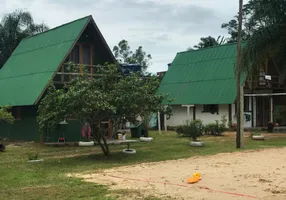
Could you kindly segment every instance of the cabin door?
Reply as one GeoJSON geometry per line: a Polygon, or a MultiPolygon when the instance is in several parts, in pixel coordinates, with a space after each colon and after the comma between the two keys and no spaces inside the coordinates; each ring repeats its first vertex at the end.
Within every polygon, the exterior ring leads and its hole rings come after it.
{"type": "Polygon", "coordinates": [[[257,97],[257,117],[256,115],[257,122],[257,126],[259,127],[263,127],[267,126],[267,125],[270,120],[270,97],[257,97]]]}

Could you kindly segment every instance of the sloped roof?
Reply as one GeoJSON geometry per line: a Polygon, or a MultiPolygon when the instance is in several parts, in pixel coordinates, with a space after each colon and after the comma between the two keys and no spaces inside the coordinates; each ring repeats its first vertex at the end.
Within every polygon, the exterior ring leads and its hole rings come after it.
{"type": "Polygon", "coordinates": [[[177,54],[171,66],[165,75],[162,81],[159,89],[159,93],[167,93],[175,100],[171,103],[174,104],[230,104],[234,103],[236,96],[236,86],[235,71],[237,51],[237,44],[228,44],[224,45],[218,46],[192,51],[181,52],[177,54]]]}
{"type": "Polygon", "coordinates": [[[0,71],[0,106],[7,105],[16,106],[33,105],[44,90],[49,81],[69,52],[91,18],[91,16],[88,16],[74,21],[36,35],[23,39],[0,71]]]}

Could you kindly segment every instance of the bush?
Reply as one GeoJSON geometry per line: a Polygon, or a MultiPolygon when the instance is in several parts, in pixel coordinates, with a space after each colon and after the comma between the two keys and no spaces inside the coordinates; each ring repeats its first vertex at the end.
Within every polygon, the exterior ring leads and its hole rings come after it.
{"type": "Polygon", "coordinates": [[[222,115],[221,119],[221,123],[219,123],[219,119],[218,121],[217,119],[215,123],[212,123],[205,125],[205,131],[204,131],[206,135],[214,135],[221,136],[227,129],[227,125],[226,127],[227,122],[226,115],[222,115]]]}
{"type": "Polygon", "coordinates": [[[28,152],[28,159],[31,160],[37,160],[38,158],[38,153],[34,153],[30,152],[29,154],[28,152]]]}
{"type": "Polygon", "coordinates": [[[175,129],[175,131],[180,135],[181,133],[182,135],[184,131],[184,127],[182,124],[181,126],[177,126],[175,129]]]}
{"type": "Polygon", "coordinates": [[[186,121],[185,125],[184,125],[182,130],[184,135],[190,137],[193,141],[197,141],[197,137],[198,139],[201,135],[202,137],[203,132],[203,128],[202,121],[200,120],[193,120],[191,121],[186,121]]]}
{"type": "Polygon", "coordinates": [[[252,130],[250,134],[250,138],[252,138],[254,136],[260,136],[261,134],[260,130],[259,129],[256,129],[252,130]]]}

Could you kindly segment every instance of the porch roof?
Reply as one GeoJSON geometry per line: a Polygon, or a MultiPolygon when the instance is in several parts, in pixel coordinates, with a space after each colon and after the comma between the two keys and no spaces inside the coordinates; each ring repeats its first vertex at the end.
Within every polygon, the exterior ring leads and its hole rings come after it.
{"type": "MultiPolygon", "coordinates": [[[[196,50],[193,51],[179,52],[172,63],[172,67],[169,68],[162,81],[158,92],[168,94],[174,101],[170,104],[230,104],[234,103],[236,96],[236,82],[235,73],[237,50],[237,44],[227,44],[218,46],[196,50]]],[[[241,83],[243,83],[246,76],[242,74],[241,83]]]]}

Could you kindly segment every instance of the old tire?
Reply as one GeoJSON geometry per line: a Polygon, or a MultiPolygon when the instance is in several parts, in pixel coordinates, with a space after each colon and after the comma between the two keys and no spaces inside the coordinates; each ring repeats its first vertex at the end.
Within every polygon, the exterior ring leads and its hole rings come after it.
{"type": "Polygon", "coordinates": [[[191,140],[190,145],[196,147],[200,147],[204,146],[204,142],[202,141],[192,141],[191,140]]]}
{"type": "Polygon", "coordinates": [[[141,137],[139,138],[141,142],[150,142],[154,139],[151,137],[141,137]]]}
{"type": "Polygon", "coordinates": [[[252,139],[255,140],[264,140],[264,136],[262,135],[255,135],[257,136],[252,136],[252,139]]]}
{"type": "Polygon", "coordinates": [[[86,142],[79,141],[78,146],[94,146],[94,141],[86,142]]]}
{"type": "Polygon", "coordinates": [[[134,149],[124,149],[122,152],[126,154],[136,154],[136,150],[134,149]]]}
{"type": "Polygon", "coordinates": [[[26,161],[29,163],[34,163],[43,162],[45,160],[42,159],[38,159],[40,160],[32,160],[26,161]]]}

